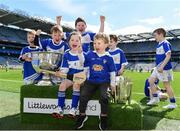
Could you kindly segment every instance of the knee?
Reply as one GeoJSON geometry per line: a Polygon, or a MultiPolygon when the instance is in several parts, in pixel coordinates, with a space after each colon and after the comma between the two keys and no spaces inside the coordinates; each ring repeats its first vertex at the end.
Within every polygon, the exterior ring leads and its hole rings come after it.
{"type": "Polygon", "coordinates": [[[75,83],[73,85],[73,90],[78,91],[80,90],[80,85],[75,83]]]}
{"type": "Polygon", "coordinates": [[[66,84],[62,83],[61,83],[59,87],[59,91],[65,91],[66,89],[66,84]]]}

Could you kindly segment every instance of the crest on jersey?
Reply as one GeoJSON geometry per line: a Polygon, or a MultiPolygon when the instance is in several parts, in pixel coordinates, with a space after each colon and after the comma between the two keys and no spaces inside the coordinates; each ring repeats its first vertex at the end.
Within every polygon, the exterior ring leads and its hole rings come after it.
{"type": "Polygon", "coordinates": [[[103,70],[103,66],[101,65],[94,64],[92,68],[93,68],[94,71],[102,71],[103,70]]]}

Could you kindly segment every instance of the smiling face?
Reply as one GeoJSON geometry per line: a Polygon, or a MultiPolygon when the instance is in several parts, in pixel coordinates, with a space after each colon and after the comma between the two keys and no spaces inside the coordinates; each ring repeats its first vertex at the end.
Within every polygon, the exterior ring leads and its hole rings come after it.
{"type": "Polygon", "coordinates": [[[108,46],[110,49],[115,49],[117,44],[117,43],[114,39],[110,39],[110,42],[108,46]]]}
{"type": "Polygon", "coordinates": [[[77,26],[75,27],[77,31],[81,33],[85,32],[87,26],[86,25],[84,22],[79,22],[75,25],[77,26]]]}
{"type": "Polygon", "coordinates": [[[79,51],[78,50],[81,46],[81,39],[80,35],[76,34],[73,34],[70,36],[69,43],[71,50],[75,51],[79,51]]]}
{"type": "Polygon", "coordinates": [[[28,33],[27,36],[27,40],[30,46],[33,46],[34,44],[34,42],[35,34],[31,33],[28,33]]]}
{"type": "Polygon", "coordinates": [[[62,37],[62,36],[61,32],[52,32],[52,37],[53,41],[57,44],[61,41],[62,37]]]}
{"type": "Polygon", "coordinates": [[[106,47],[107,49],[108,44],[106,43],[105,42],[103,39],[99,38],[100,39],[94,39],[94,45],[93,43],[94,48],[97,53],[101,54],[105,53],[106,47]]]}

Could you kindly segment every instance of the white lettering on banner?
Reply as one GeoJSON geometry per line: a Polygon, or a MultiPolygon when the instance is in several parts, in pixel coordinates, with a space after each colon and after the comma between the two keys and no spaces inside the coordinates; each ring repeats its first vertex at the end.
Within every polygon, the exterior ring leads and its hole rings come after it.
{"type": "MultiPolygon", "coordinates": [[[[43,98],[24,98],[23,108],[23,112],[26,113],[35,113],[50,114],[54,112],[56,109],[57,111],[58,104],[57,106],[58,101],[57,99],[43,98]]],[[[98,100],[90,100],[88,103],[87,107],[86,112],[87,115],[98,116],[100,115],[100,105],[98,100]]],[[[70,99],[66,99],[65,101],[65,105],[64,114],[68,114],[71,107],[71,104],[72,100],[70,99]]],[[[79,109],[77,113],[78,115],[79,113],[79,109]]]]}

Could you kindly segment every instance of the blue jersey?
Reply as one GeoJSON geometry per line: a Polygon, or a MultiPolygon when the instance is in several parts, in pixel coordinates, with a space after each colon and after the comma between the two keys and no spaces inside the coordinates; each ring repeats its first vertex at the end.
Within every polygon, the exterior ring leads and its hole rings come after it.
{"type": "MultiPolygon", "coordinates": [[[[147,97],[150,97],[150,92],[149,91],[150,85],[148,79],[146,79],[144,88],[144,92],[147,97]]],[[[156,80],[155,83],[155,85],[158,85],[159,81],[160,80],[156,80]]]]}
{"type": "Polygon", "coordinates": [[[53,40],[51,39],[43,39],[45,40],[40,40],[39,44],[41,48],[45,51],[56,52],[62,52],[60,53],[65,54],[63,53],[69,49],[68,43],[65,42],[61,40],[58,44],[55,44],[53,40]]]}
{"type": "MultiPolygon", "coordinates": [[[[166,40],[165,40],[161,42],[157,45],[156,52],[156,65],[159,66],[160,66],[160,65],[164,60],[166,56],[167,53],[170,52],[171,52],[171,44],[166,40]]],[[[170,59],[166,65],[165,64],[164,70],[168,70],[172,69],[171,61],[170,59]]]]}
{"type": "MultiPolygon", "coordinates": [[[[37,74],[35,70],[33,67],[31,62],[25,61],[24,60],[23,66],[24,72],[23,77],[25,81],[32,81],[37,80],[41,78],[41,76],[38,72],[37,74]]],[[[37,47],[33,48],[29,46],[25,47],[21,50],[21,51],[19,59],[22,60],[21,57],[22,59],[22,55],[24,55],[24,54],[36,51],[41,51],[41,49],[40,48],[36,46],[37,47]]]]}
{"type": "Polygon", "coordinates": [[[83,53],[79,54],[81,55],[81,59],[77,54],[74,54],[70,51],[68,51],[64,54],[60,70],[64,73],[70,74],[70,75],[81,72],[82,70],[83,72],[84,66],[84,57],[85,57],[83,53]]]}
{"type": "Polygon", "coordinates": [[[91,51],[86,55],[85,60],[85,67],[88,71],[88,73],[87,80],[94,83],[111,83],[111,85],[115,85],[115,72],[116,70],[115,65],[113,59],[107,51],[105,54],[101,54],[101,55],[96,53],[95,51],[91,51]]]}
{"type": "MultiPolygon", "coordinates": [[[[82,35],[82,46],[83,52],[87,53],[88,51],[92,50],[91,47],[90,43],[94,41],[94,37],[96,33],[88,32],[84,32],[82,35]]],[[[69,38],[70,33],[63,33],[65,34],[64,38],[66,39],[70,39],[69,38]]]]}
{"type": "Polygon", "coordinates": [[[128,63],[124,53],[121,49],[117,48],[116,48],[113,50],[109,49],[109,52],[110,54],[113,58],[117,71],[117,72],[121,69],[122,65],[127,65],[128,63]]]}

